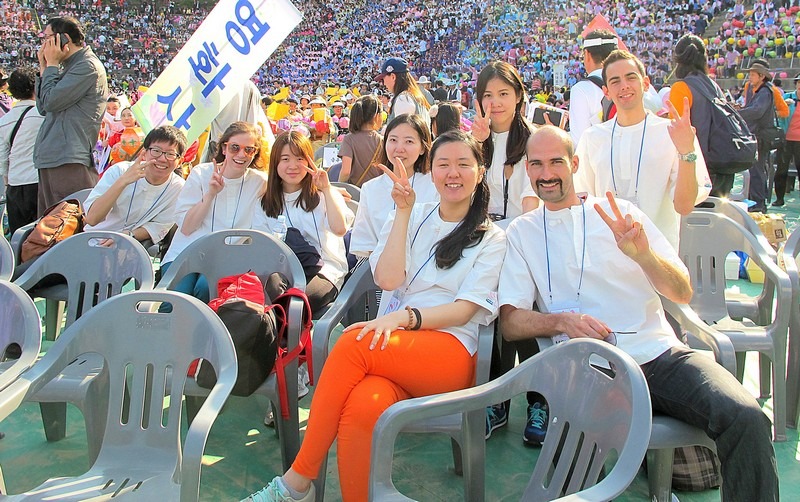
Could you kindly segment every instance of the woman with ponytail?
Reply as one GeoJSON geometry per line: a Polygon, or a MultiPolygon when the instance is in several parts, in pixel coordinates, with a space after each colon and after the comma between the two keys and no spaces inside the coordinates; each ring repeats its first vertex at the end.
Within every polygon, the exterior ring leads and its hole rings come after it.
{"type": "Polygon", "coordinates": [[[490,192],[489,212],[494,221],[513,218],[538,207],[538,201],[525,170],[525,146],[531,133],[531,125],[526,122],[521,111],[525,98],[524,84],[517,70],[511,65],[503,61],[493,61],[481,70],[477,82],[476,105],[477,114],[473,123],[472,134],[482,144],[484,164],[488,171],[487,175],[490,192]]]}
{"type": "Polygon", "coordinates": [[[375,422],[386,408],[400,400],[456,390],[473,385],[479,325],[488,325],[496,315],[498,277],[506,246],[504,232],[488,220],[488,191],[480,146],[474,138],[457,130],[442,135],[433,143],[431,173],[441,201],[415,204],[416,195],[404,169],[396,172],[383,168],[394,182],[390,192],[396,206],[383,230],[376,249],[369,258],[376,284],[384,290],[377,319],[350,325],[334,346],[326,362],[315,391],[303,445],[290,470],[247,500],[314,501],[313,481],[333,441],[338,438],[337,453],[343,501],[367,502],[371,438],[375,422]]]}

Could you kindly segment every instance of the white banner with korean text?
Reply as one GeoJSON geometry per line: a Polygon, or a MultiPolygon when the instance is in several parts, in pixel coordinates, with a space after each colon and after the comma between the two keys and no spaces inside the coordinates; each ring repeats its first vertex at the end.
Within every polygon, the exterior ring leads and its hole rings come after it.
{"type": "Polygon", "coordinates": [[[133,107],[132,111],[145,132],[159,126],[170,124],[184,131],[190,143],[198,138],[220,111],[242,87],[239,83],[251,77],[301,20],[302,15],[289,0],[221,0],[154,83],[133,107]]]}

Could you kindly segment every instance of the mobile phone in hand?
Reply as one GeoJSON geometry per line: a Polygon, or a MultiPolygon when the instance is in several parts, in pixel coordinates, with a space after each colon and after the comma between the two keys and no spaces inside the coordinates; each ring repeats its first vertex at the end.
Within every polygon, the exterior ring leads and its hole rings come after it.
{"type": "Polygon", "coordinates": [[[68,43],[69,41],[69,36],[64,33],[60,33],[56,35],[58,35],[60,47],[63,49],[68,43]]]}

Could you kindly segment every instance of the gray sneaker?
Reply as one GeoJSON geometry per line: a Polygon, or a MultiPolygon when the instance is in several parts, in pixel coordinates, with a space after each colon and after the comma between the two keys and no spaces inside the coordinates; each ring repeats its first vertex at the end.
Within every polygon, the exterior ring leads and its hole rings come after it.
{"type": "Polygon", "coordinates": [[[293,498],[283,484],[280,476],[276,476],[268,485],[244,499],[240,502],[313,502],[315,499],[315,486],[312,484],[307,492],[300,498],[293,498]]]}

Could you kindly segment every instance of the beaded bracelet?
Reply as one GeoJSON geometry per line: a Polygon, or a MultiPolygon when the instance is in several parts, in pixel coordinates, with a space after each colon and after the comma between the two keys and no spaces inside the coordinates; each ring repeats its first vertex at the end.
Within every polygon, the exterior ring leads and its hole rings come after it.
{"type": "Polygon", "coordinates": [[[409,318],[408,324],[405,327],[405,329],[410,330],[415,329],[412,327],[414,324],[415,319],[414,317],[414,313],[412,308],[406,305],[405,310],[407,311],[409,318]]]}

